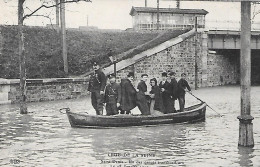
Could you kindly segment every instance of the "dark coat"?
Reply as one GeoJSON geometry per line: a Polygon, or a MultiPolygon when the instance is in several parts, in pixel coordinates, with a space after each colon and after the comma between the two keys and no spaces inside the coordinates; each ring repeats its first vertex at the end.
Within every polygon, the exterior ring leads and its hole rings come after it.
{"type": "Polygon", "coordinates": [[[163,85],[162,80],[159,85],[160,90],[162,88],[166,89],[164,90],[166,91],[162,92],[162,96],[165,97],[170,97],[172,95],[171,90],[172,92],[172,88],[171,83],[170,83],[167,81],[166,80],[164,84],[163,85]]]}
{"type": "Polygon", "coordinates": [[[130,80],[126,79],[122,79],[121,82],[121,110],[125,111],[129,111],[136,107],[136,91],[130,80]]]}
{"type": "Polygon", "coordinates": [[[159,111],[164,112],[165,109],[163,105],[162,94],[160,89],[159,86],[155,85],[157,86],[152,86],[152,90],[151,88],[150,94],[154,94],[155,95],[154,98],[155,102],[154,106],[154,110],[158,110],[159,111]]]}
{"type": "Polygon", "coordinates": [[[95,71],[93,72],[95,73],[91,74],[88,87],[88,91],[92,92],[97,91],[104,91],[106,84],[106,77],[104,73],[101,69],[95,71]]]}
{"type": "Polygon", "coordinates": [[[171,87],[172,85],[171,90],[172,96],[175,101],[178,97],[178,84],[175,78],[173,79],[171,79],[171,87]]]}
{"type": "Polygon", "coordinates": [[[119,84],[115,83],[112,84],[110,83],[108,84],[107,85],[105,91],[105,103],[120,103],[121,99],[121,88],[119,84]]]}
{"type": "Polygon", "coordinates": [[[187,81],[186,80],[181,78],[178,82],[178,97],[182,97],[185,95],[185,91],[186,87],[190,92],[191,90],[191,89],[187,81]]]}
{"type": "Polygon", "coordinates": [[[162,80],[159,85],[160,90],[162,88],[163,88],[166,90],[160,94],[162,94],[161,98],[162,96],[162,103],[165,110],[160,112],[166,113],[170,113],[174,108],[173,103],[171,96],[172,94],[171,92],[172,88],[171,83],[170,83],[167,81],[166,80],[164,84],[162,84],[162,80]]]}
{"type": "Polygon", "coordinates": [[[137,89],[139,90],[136,95],[137,105],[143,116],[144,115],[148,115],[150,114],[147,98],[145,94],[146,91],[147,93],[147,86],[145,82],[144,81],[140,81],[138,84],[137,89]]]}

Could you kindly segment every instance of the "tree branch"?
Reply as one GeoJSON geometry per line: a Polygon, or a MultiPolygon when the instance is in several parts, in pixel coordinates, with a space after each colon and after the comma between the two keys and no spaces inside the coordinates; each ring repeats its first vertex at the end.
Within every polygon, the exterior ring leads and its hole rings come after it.
{"type": "MultiPolygon", "coordinates": [[[[73,3],[81,1],[89,2],[93,2],[90,0],[68,0],[64,2],[60,2],[57,4],[52,5],[48,6],[44,5],[44,4],[39,7],[35,10],[29,14],[25,15],[23,18],[23,20],[27,18],[28,17],[32,16],[38,11],[43,8],[50,8],[58,6],[62,3],[73,3]]],[[[22,0],[24,1],[26,0],[22,0]]]]}

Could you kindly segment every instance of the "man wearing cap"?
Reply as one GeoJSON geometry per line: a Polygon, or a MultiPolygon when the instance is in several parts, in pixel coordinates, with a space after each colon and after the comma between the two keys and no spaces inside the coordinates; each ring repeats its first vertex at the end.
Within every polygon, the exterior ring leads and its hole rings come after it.
{"type": "Polygon", "coordinates": [[[133,85],[134,75],[134,73],[133,72],[129,72],[126,79],[122,79],[121,82],[121,104],[120,108],[121,110],[121,114],[130,114],[131,110],[136,107],[136,90],[133,85]]]}
{"type": "Polygon", "coordinates": [[[90,77],[88,89],[91,93],[91,100],[93,108],[96,110],[96,114],[98,115],[102,115],[103,113],[103,101],[104,91],[106,83],[106,77],[105,75],[100,68],[99,64],[97,62],[93,62],[93,66],[94,72],[90,77]]]}
{"type": "Polygon", "coordinates": [[[162,96],[163,108],[165,109],[164,113],[167,114],[167,113],[171,113],[173,109],[172,103],[171,92],[172,88],[171,90],[171,83],[170,83],[171,81],[169,77],[167,79],[167,72],[163,72],[162,75],[162,80],[159,85],[160,90],[161,88],[162,96]]]}
{"type": "Polygon", "coordinates": [[[110,83],[108,84],[107,85],[105,89],[105,95],[106,111],[108,116],[110,115],[114,115],[118,114],[118,107],[120,106],[121,94],[121,89],[120,85],[116,83],[116,79],[114,74],[112,74],[108,76],[109,80],[110,83]]]}
{"type": "Polygon", "coordinates": [[[187,81],[186,80],[186,74],[184,73],[181,74],[181,78],[178,82],[178,97],[180,109],[180,112],[183,112],[184,111],[185,103],[185,97],[186,89],[191,92],[191,89],[187,81]]]}
{"type": "Polygon", "coordinates": [[[176,112],[175,105],[175,100],[177,100],[178,96],[178,84],[175,78],[176,74],[175,72],[169,72],[168,74],[171,80],[170,85],[171,83],[171,88],[172,104],[172,108],[173,106],[172,111],[175,112],[176,112]]]}

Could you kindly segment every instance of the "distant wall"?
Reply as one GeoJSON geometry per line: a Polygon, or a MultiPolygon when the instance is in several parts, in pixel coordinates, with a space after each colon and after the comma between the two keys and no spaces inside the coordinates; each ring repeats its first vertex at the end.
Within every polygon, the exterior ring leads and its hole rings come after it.
{"type": "MultiPolygon", "coordinates": [[[[87,96],[88,79],[86,78],[53,78],[51,79],[28,79],[27,82],[27,97],[26,101],[29,102],[52,101],[55,100],[69,99],[73,99],[87,96]]],[[[18,103],[19,101],[20,88],[19,87],[19,80],[17,79],[3,80],[4,79],[0,80],[0,104],[9,103],[18,103]]]]}

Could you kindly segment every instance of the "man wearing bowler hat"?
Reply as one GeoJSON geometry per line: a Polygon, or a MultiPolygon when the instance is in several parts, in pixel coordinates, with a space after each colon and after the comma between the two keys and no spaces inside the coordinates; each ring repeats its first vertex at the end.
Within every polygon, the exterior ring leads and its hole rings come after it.
{"type": "Polygon", "coordinates": [[[94,72],[90,77],[88,89],[91,93],[91,102],[93,107],[96,111],[97,116],[98,115],[102,115],[103,113],[103,101],[104,91],[106,84],[106,77],[102,70],[100,69],[100,65],[95,61],[94,63],[93,61],[93,66],[94,72]]]}

